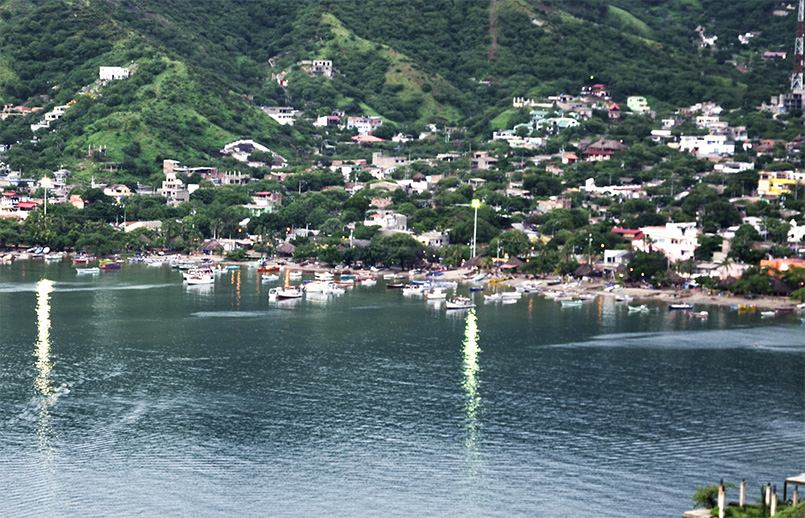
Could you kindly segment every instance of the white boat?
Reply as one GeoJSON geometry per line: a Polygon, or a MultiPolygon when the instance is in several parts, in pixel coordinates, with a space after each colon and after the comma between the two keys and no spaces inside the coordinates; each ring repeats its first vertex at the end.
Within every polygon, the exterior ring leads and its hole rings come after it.
{"type": "Polygon", "coordinates": [[[328,272],[319,272],[314,274],[316,280],[319,281],[329,281],[333,280],[334,276],[332,273],[328,272]]]}
{"type": "Polygon", "coordinates": [[[563,308],[568,307],[578,307],[582,306],[583,303],[584,302],[578,299],[564,299],[560,301],[561,305],[563,308]]]}
{"type": "Polygon", "coordinates": [[[617,295],[615,298],[616,301],[623,302],[627,302],[633,300],[633,297],[628,295],[617,295]]]}
{"type": "Polygon", "coordinates": [[[86,274],[99,274],[101,270],[100,271],[100,267],[87,267],[85,268],[76,268],[76,273],[77,275],[86,274]]]}
{"type": "Polygon", "coordinates": [[[441,287],[433,287],[425,293],[426,298],[430,300],[441,300],[446,299],[446,289],[441,287]]]}
{"type": "Polygon", "coordinates": [[[305,284],[305,291],[309,293],[332,293],[334,290],[341,289],[336,286],[334,282],[330,281],[313,281],[305,284]]]}
{"type": "Polygon", "coordinates": [[[648,306],[644,304],[643,305],[637,306],[627,306],[630,313],[644,312],[648,312],[649,310],[648,306]]]}
{"type": "Polygon", "coordinates": [[[377,283],[376,279],[372,278],[368,278],[366,279],[362,279],[358,282],[363,286],[373,286],[377,283]]]}
{"type": "Polygon", "coordinates": [[[463,309],[467,309],[475,307],[475,305],[470,298],[461,296],[455,296],[450,300],[446,300],[445,305],[447,310],[463,309]]]}
{"type": "Polygon", "coordinates": [[[761,311],[761,317],[764,318],[774,317],[776,313],[772,310],[770,311],[766,310],[768,311],[761,311]]]}
{"type": "Polygon", "coordinates": [[[288,278],[291,280],[300,280],[302,277],[302,272],[297,270],[298,271],[290,271],[288,274],[288,278]]]}
{"type": "Polygon", "coordinates": [[[410,296],[415,296],[424,295],[425,288],[421,286],[408,286],[402,289],[403,295],[410,296]]]}
{"type": "Polygon", "coordinates": [[[514,291],[512,292],[501,292],[502,299],[507,300],[518,300],[522,298],[522,292],[514,291]]]}
{"type": "Polygon", "coordinates": [[[272,288],[269,292],[269,300],[280,300],[297,299],[302,297],[305,291],[300,287],[290,287],[280,287],[272,288]]]}
{"type": "Polygon", "coordinates": [[[53,253],[55,254],[46,255],[45,258],[46,261],[61,261],[63,258],[63,254],[59,253],[53,253]]]}
{"type": "Polygon", "coordinates": [[[499,293],[488,294],[484,294],[484,301],[488,303],[502,301],[503,299],[502,293],[498,292],[499,293]]]}
{"type": "Polygon", "coordinates": [[[705,310],[697,312],[689,311],[687,313],[688,317],[705,319],[709,317],[709,312],[705,310]]]}
{"type": "Polygon", "coordinates": [[[271,282],[278,281],[279,279],[279,275],[275,274],[262,274],[261,278],[263,282],[271,282]]]}
{"type": "Polygon", "coordinates": [[[675,303],[669,304],[669,310],[689,310],[693,309],[693,305],[689,303],[685,302],[678,302],[680,303],[675,303]]]}
{"type": "Polygon", "coordinates": [[[210,270],[190,270],[184,278],[184,282],[185,282],[189,285],[195,285],[210,284],[214,283],[215,278],[213,272],[210,270]]]}
{"type": "Polygon", "coordinates": [[[186,270],[181,272],[184,280],[187,281],[192,277],[196,277],[210,275],[211,277],[214,273],[211,268],[191,268],[193,269],[186,270]]]}

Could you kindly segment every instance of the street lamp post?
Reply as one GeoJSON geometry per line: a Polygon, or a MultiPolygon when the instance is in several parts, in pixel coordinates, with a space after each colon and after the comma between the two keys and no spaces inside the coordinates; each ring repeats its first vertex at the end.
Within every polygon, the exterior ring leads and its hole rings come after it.
{"type": "Polygon", "coordinates": [[[47,177],[43,177],[40,181],[40,185],[45,189],[44,206],[44,214],[46,217],[47,213],[47,198],[48,190],[52,185],[51,179],[47,177]]]}
{"type": "Polygon", "coordinates": [[[472,245],[471,253],[471,257],[476,257],[477,229],[477,223],[478,209],[480,205],[480,199],[473,199],[471,202],[471,207],[475,209],[474,218],[474,227],[472,245]]]}

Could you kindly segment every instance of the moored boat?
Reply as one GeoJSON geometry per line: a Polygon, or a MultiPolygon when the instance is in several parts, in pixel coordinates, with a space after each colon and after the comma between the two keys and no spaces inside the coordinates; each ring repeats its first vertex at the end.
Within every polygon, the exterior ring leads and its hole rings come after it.
{"type": "Polygon", "coordinates": [[[669,304],[669,310],[688,310],[693,309],[693,305],[687,302],[677,302],[679,303],[675,303],[669,304]]]}
{"type": "Polygon", "coordinates": [[[627,306],[630,313],[644,312],[648,312],[649,310],[648,306],[645,304],[638,306],[627,306]]]}
{"type": "Polygon", "coordinates": [[[77,275],[86,274],[97,274],[101,271],[100,267],[87,267],[83,268],[76,268],[76,273],[77,275]]]}
{"type": "Polygon", "coordinates": [[[288,286],[286,287],[282,287],[272,288],[269,292],[269,299],[274,300],[280,300],[297,299],[302,297],[305,291],[300,287],[288,286]]]}
{"type": "Polygon", "coordinates": [[[466,309],[475,307],[475,305],[470,298],[461,296],[455,296],[451,299],[445,301],[445,306],[447,310],[466,309]]]}

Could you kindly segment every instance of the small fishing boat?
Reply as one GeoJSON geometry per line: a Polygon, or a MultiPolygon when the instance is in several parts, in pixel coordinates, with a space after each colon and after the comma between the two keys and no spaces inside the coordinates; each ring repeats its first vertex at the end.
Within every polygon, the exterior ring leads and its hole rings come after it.
{"type": "Polygon", "coordinates": [[[583,303],[584,302],[578,299],[564,299],[560,301],[561,305],[562,308],[569,307],[578,307],[582,306],[583,303]]]}
{"type": "Polygon", "coordinates": [[[705,319],[709,317],[709,312],[705,310],[697,312],[693,311],[687,311],[686,313],[689,317],[696,318],[705,319]]]}
{"type": "Polygon", "coordinates": [[[445,306],[447,310],[467,309],[475,307],[475,306],[471,299],[467,297],[460,296],[456,296],[451,299],[445,302],[445,306]]]}
{"type": "Polygon", "coordinates": [[[693,305],[689,303],[685,302],[678,302],[680,303],[675,303],[669,304],[669,310],[688,310],[693,309],[693,305]]]}
{"type": "Polygon", "coordinates": [[[627,306],[630,313],[647,312],[649,311],[648,305],[644,304],[643,305],[637,306],[627,306]]]}
{"type": "Polygon", "coordinates": [[[288,274],[288,278],[291,280],[297,280],[302,279],[302,275],[303,275],[301,271],[295,270],[297,271],[290,271],[288,274]]]}
{"type": "Polygon", "coordinates": [[[114,260],[109,259],[105,259],[100,261],[100,270],[117,270],[121,268],[121,262],[114,260]]]}
{"type": "Polygon", "coordinates": [[[87,267],[83,268],[76,268],[76,273],[77,275],[88,274],[99,274],[101,270],[100,267],[87,267]]]}
{"type": "Polygon", "coordinates": [[[470,286],[469,289],[470,292],[476,292],[483,291],[484,289],[484,287],[480,286],[470,286]]]}
{"type": "Polygon", "coordinates": [[[484,294],[484,302],[489,303],[502,301],[503,299],[502,293],[498,292],[499,293],[488,294],[484,294]]]}
{"type": "Polygon", "coordinates": [[[427,299],[432,300],[442,300],[446,299],[446,289],[442,287],[434,287],[426,291],[425,295],[427,299]]]}
{"type": "Polygon", "coordinates": [[[406,284],[402,283],[387,283],[386,286],[387,289],[402,289],[406,287],[406,284]]]}
{"type": "Polygon", "coordinates": [[[771,310],[765,310],[760,312],[762,318],[768,318],[773,317],[776,315],[775,311],[771,310]]]}
{"type": "Polygon", "coordinates": [[[286,286],[288,287],[282,287],[272,288],[269,292],[269,300],[280,300],[297,299],[302,297],[305,291],[300,287],[286,286]]]}
{"type": "Polygon", "coordinates": [[[262,274],[261,278],[263,282],[271,282],[278,281],[279,279],[279,275],[275,274],[262,274]]]}

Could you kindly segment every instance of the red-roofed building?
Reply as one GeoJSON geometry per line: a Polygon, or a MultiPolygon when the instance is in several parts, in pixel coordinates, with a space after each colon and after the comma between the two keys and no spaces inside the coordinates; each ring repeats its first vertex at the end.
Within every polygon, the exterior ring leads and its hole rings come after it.
{"type": "Polygon", "coordinates": [[[643,235],[641,229],[627,229],[616,227],[610,230],[612,231],[610,232],[620,235],[625,239],[630,241],[636,239],[642,239],[643,235]]]}

